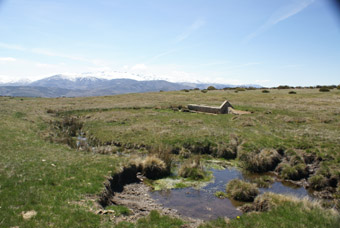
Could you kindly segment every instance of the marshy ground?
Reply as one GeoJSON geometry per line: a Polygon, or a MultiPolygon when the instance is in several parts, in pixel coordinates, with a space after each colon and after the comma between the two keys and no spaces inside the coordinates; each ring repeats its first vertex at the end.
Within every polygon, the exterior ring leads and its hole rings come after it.
{"type": "MultiPolygon", "coordinates": [[[[180,188],[192,186],[201,187],[210,181],[208,160],[217,160],[252,174],[261,175],[269,173],[279,181],[290,182],[311,190],[314,197],[325,201],[317,203],[268,195],[255,197],[255,204],[246,206],[246,211],[263,211],[259,213],[246,213],[239,218],[218,220],[202,224],[201,227],[248,227],[255,224],[262,227],[276,227],[279,221],[281,226],[303,226],[336,227],[339,221],[338,213],[340,193],[340,136],[340,90],[335,89],[324,93],[316,89],[296,89],[296,95],[282,88],[264,93],[260,90],[234,91],[214,91],[166,92],[83,98],[61,98],[53,99],[0,97],[0,148],[0,226],[9,227],[143,227],[147,224],[162,227],[180,227],[184,224],[195,224],[186,219],[180,221],[178,212],[169,213],[156,202],[150,199],[150,205],[155,205],[155,209],[174,218],[165,217],[154,212],[150,215],[140,213],[138,221],[118,223],[123,220],[131,221],[134,216],[112,210],[108,213],[95,213],[110,206],[116,209],[114,204],[117,194],[106,195],[106,203],[101,202],[105,193],[104,182],[121,172],[123,167],[135,166],[136,172],[143,176],[148,188],[180,188]],[[199,103],[216,106],[228,99],[237,110],[252,112],[246,115],[215,115],[186,112],[186,104],[199,103]],[[31,211],[36,212],[28,219],[22,215],[31,211]],[[171,180],[162,185],[164,177],[171,180]],[[157,158],[145,161],[150,156],[157,158]]],[[[129,203],[125,205],[116,198],[117,204],[136,210],[129,203]]],[[[262,180],[254,184],[258,186],[270,180],[262,180]]],[[[127,188],[130,193],[136,190],[127,188]]]]}

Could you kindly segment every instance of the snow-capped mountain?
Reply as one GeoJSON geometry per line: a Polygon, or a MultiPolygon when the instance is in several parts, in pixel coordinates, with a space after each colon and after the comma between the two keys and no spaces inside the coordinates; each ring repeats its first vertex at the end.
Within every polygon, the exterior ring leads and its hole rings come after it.
{"type": "Polygon", "coordinates": [[[24,86],[29,84],[33,81],[26,79],[22,79],[18,80],[6,80],[0,81],[0,86],[24,86]]]}
{"type": "Polygon", "coordinates": [[[65,75],[57,75],[53,76],[35,81],[29,84],[30,86],[39,87],[53,87],[57,88],[74,89],[87,89],[94,88],[96,87],[105,85],[106,81],[109,81],[106,79],[101,79],[94,77],[72,77],[65,75]]]}
{"type": "Polygon", "coordinates": [[[191,83],[177,83],[161,80],[154,75],[148,76],[126,72],[122,72],[114,71],[110,72],[104,71],[99,72],[88,72],[80,74],[60,74],[38,80],[31,82],[13,82],[0,85],[0,95],[13,96],[34,96],[49,97],[72,96],[98,96],[119,94],[128,93],[154,92],[162,90],[165,91],[197,88],[204,89],[211,85],[215,86],[216,88],[235,87],[234,85],[227,84],[205,83],[189,82],[191,83]]]}

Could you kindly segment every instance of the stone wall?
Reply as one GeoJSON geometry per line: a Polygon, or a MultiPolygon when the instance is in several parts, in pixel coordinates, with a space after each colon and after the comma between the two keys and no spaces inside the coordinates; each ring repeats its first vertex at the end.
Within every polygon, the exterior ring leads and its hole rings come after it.
{"type": "Polygon", "coordinates": [[[228,112],[229,107],[233,108],[232,107],[232,106],[228,101],[224,101],[220,107],[205,106],[203,105],[190,104],[188,105],[188,109],[193,111],[202,112],[218,114],[227,114],[228,112]]]}

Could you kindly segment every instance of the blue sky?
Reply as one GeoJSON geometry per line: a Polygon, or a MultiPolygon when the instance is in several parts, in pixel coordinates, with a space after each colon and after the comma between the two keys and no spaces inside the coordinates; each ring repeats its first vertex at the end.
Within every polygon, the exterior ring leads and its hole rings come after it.
{"type": "Polygon", "coordinates": [[[264,86],[295,85],[340,84],[340,20],[339,13],[329,0],[170,0],[71,0],[0,0],[0,81],[27,79],[32,80],[60,73],[76,73],[105,71],[132,72],[137,74],[152,75],[172,81],[190,81],[194,80],[238,84],[260,84],[264,86]]]}

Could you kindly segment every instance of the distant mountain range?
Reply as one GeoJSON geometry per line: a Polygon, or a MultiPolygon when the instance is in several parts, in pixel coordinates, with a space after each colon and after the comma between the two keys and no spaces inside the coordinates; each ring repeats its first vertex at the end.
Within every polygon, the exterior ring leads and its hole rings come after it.
{"type": "MultiPolygon", "coordinates": [[[[41,97],[73,97],[96,96],[112,95],[119,94],[130,93],[157,92],[161,90],[164,91],[168,91],[197,88],[204,89],[211,85],[219,89],[227,87],[236,87],[238,86],[227,84],[189,83],[188,82],[182,83],[175,83],[162,80],[138,80],[126,78],[107,79],[90,76],[79,76],[73,77],[62,75],[57,75],[31,82],[26,81],[6,83],[0,83],[0,95],[5,96],[41,97]]],[[[260,87],[259,85],[239,85],[242,86],[247,86],[260,87]]]]}

